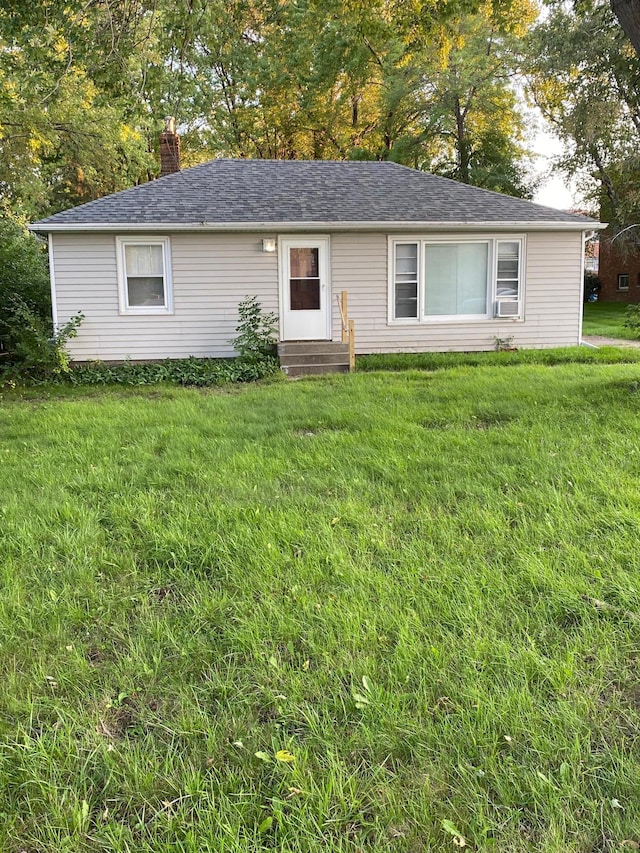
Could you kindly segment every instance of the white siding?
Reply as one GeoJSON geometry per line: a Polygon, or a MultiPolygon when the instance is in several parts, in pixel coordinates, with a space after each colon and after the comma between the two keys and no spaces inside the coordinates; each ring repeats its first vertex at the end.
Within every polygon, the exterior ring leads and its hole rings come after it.
{"type": "MultiPolygon", "coordinates": [[[[385,234],[333,234],[332,239],[332,273],[334,294],[344,289],[349,292],[349,315],[355,324],[356,353],[407,351],[461,351],[490,350],[495,347],[495,338],[513,337],[515,346],[522,348],[537,348],[575,345],[579,344],[582,288],[581,275],[582,235],[578,232],[535,232],[526,235],[525,294],[524,321],[490,319],[467,323],[439,322],[405,325],[388,323],[388,240],[385,234]]],[[[334,315],[334,340],[340,333],[340,318],[334,315]]],[[[435,240],[439,235],[429,234],[435,240]]]]}
{"type": "MultiPolygon", "coordinates": [[[[174,299],[174,315],[123,316],[118,313],[115,236],[103,234],[57,234],[53,237],[58,318],[60,324],[80,310],[86,317],[77,338],[68,344],[73,360],[110,360],[233,355],[229,340],[235,336],[238,302],[247,295],[256,295],[266,310],[278,312],[277,254],[262,253],[262,234],[171,234],[174,299]]],[[[388,324],[388,241],[386,233],[331,234],[333,340],[340,340],[340,319],[335,296],[343,289],[349,293],[349,316],[355,323],[357,352],[493,350],[496,337],[513,337],[517,347],[551,347],[578,344],[580,331],[582,235],[578,232],[543,232],[527,234],[525,274],[525,317],[523,321],[487,320],[470,323],[443,323],[399,325],[388,324]]]]}
{"type": "Polygon", "coordinates": [[[228,341],[235,336],[238,302],[248,295],[256,295],[266,311],[278,311],[277,255],[262,252],[261,235],[171,234],[174,306],[173,315],[120,315],[118,309],[115,236],[104,234],[54,234],[55,278],[59,324],[80,310],[86,315],[77,337],[69,342],[68,348],[73,360],[138,360],[195,356],[227,356],[235,354],[228,341]]]}

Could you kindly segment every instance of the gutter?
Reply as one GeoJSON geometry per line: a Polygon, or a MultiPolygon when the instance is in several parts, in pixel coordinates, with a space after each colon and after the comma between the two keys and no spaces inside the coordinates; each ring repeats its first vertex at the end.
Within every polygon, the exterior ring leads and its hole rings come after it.
{"type": "Polygon", "coordinates": [[[35,233],[45,233],[64,232],[68,233],[85,232],[119,233],[134,232],[138,233],[175,232],[281,232],[288,233],[311,232],[361,231],[390,233],[437,232],[452,230],[465,232],[526,231],[530,232],[597,231],[605,229],[608,223],[569,221],[486,221],[480,222],[458,221],[419,222],[395,221],[370,221],[346,222],[342,221],[284,222],[265,221],[257,222],[196,222],[189,224],[165,222],[139,223],[49,223],[45,220],[28,225],[29,230],[35,233]]]}

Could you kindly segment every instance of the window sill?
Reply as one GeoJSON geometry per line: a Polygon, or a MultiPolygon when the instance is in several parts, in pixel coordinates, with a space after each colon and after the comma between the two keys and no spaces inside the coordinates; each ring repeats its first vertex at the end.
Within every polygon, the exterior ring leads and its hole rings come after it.
{"type": "Polygon", "coordinates": [[[449,317],[442,319],[415,319],[411,318],[397,319],[391,319],[387,321],[387,325],[392,326],[422,326],[420,327],[451,325],[479,325],[502,324],[506,322],[515,323],[524,322],[524,316],[499,318],[495,317],[490,317],[472,318],[462,316],[458,318],[449,317]]]}
{"type": "Polygon", "coordinates": [[[174,313],[173,309],[161,308],[152,308],[136,309],[128,308],[119,310],[119,316],[172,316],[174,313]]]}

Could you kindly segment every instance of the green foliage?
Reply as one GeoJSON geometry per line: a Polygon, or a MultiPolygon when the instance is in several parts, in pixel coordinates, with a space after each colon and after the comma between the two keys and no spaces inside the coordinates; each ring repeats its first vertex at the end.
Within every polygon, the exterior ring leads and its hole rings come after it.
{"type": "Polygon", "coordinates": [[[533,30],[526,43],[525,62],[531,96],[565,144],[565,152],[555,165],[567,174],[578,178],[594,210],[603,209],[602,218],[611,222],[625,223],[635,221],[640,213],[640,159],[638,155],[640,103],[640,61],[605,0],[569,4],[553,0],[548,5],[546,15],[533,30]]]}
{"type": "Polygon", "coordinates": [[[51,313],[50,290],[46,248],[13,217],[5,211],[0,210],[0,340],[6,349],[9,344],[9,323],[14,310],[14,299],[19,298],[48,329],[47,335],[51,335],[51,313]]]}
{"type": "Polygon", "coordinates": [[[640,335],[625,326],[625,316],[627,305],[623,303],[598,301],[593,303],[585,303],[583,313],[583,335],[596,335],[606,337],[633,340],[640,340],[640,335]]]}
{"type": "Polygon", "coordinates": [[[68,360],[65,343],[76,334],[83,315],[78,315],[54,333],[52,326],[49,279],[45,247],[12,216],[5,212],[0,215],[0,339],[4,351],[3,363],[12,375],[42,379],[46,379],[68,371],[68,360]]]}
{"type": "Polygon", "coordinates": [[[6,393],[0,403],[1,500],[0,505],[0,849],[5,853],[415,853],[626,853],[640,826],[638,660],[640,613],[638,514],[638,365],[578,364],[339,376],[212,391],[180,388],[38,388],[6,393]]]}
{"type": "Polygon", "coordinates": [[[592,272],[584,272],[583,289],[583,297],[585,302],[591,294],[598,294],[602,287],[602,282],[598,275],[592,272]]]}
{"type": "Polygon", "coordinates": [[[256,362],[273,359],[276,353],[277,317],[274,313],[264,312],[256,297],[252,296],[244,299],[238,306],[239,323],[236,327],[237,336],[231,342],[243,361],[256,362]]]}
{"type": "Polygon", "coordinates": [[[424,0],[404,4],[394,0],[357,0],[347,5],[333,0],[293,3],[235,0],[151,0],[55,3],[26,0],[20,4],[0,2],[0,78],[0,181],[11,204],[31,219],[145,181],[157,173],[157,137],[165,114],[174,113],[179,120],[185,166],[217,155],[284,158],[387,159],[439,172],[494,189],[525,195],[528,189],[522,177],[523,126],[510,84],[517,62],[517,37],[532,21],[532,0],[512,0],[508,3],[450,0],[436,7],[424,0]]]}
{"type": "Polygon", "coordinates": [[[212,386],[228,383],[252,382],[280,372],[277,358],[269,357],[254,360],[244,359],[207,359],[190,357],[186,359],[174,359],[157,362],[137,363],[128,361],[122,364],[94,363],[73,366],[64,379],[74,385],[123,385],[136,386],[163,383],[186,386],[212,386]]]}
{"type": "Polygon", "coordinates": [[[629,304],[626,308],[624,323],[625,327],[630,330],[635,336],[640,338],[640,304],[629,304]]]}
{"type": "Polygon", "coordinates": [[[492,3],[481,6],[475,15],[462,16],[449,26],[452,42],[446,62],[434,76],[435,96],[430,107],[430,114],[438,140],[438,152],[429,169],[460,181],[511,195],[530,197],[532,188],[527,183],[526,173],[525,122],[510,80],[521,63],[521,38],[537,16],[537,8],[524,1],[505,7],[492,3]]]}
{"type": "Polygon", "coordinates": [[[494,349],[496,352],[511,351],[514,349],[514,336],[508,336],[504,337],[496,336],[494,338],[494,349]]]}
{"type": "Polygon", "coordinates": [[[77,336],[77,331],[85,316],[80,313],[72,317],[65,325],[52,333],[50,320],[45,320],[35,312],[21,296],[14,295],[8,305],[8,314],[5,320],[7,346],[11,357],[10,373],[13,378],[17,376],[40,380],[48,380],[69,372],[69,358],[66,348],[67,341],[77,336]]]}
{"type": "Polygon", "coordinates": [[[148,131],[153,125],[142,93],[150,53],[157,38],[147,2],[123,3],[119,0],[106,0],[102,4],[73,1],[63,4],[26,0],[20,4],[0,2],[0,30],[3,39],[0,54],[0,175],[4,197],[29,220],[130,186],[149,177],[156,165],[149,153],[148,131]]]}

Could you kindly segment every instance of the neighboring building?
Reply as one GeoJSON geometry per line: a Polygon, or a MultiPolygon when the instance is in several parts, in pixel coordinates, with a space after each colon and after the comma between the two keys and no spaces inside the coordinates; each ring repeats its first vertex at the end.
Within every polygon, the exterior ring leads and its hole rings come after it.
{"type": "Polygon", "coordinates": [[[593,275],[597,275],[599,270],[600,239],[598,234],[594,233],[588,237],[585,243],[585,273],[589,273],[593,275]]]}
{"type": "Polygon", "coordinates": [[[612,242],[613,235],[607,230],[600,235],[600,262],[598,274],[602,284],[599,296],[599,300],[629,303],[640,303],[640,245],[638,241],[640,234],[640,228],[630,230],[628,236],[623,234],[612,242]]]}
{"type": "MultiPolygon", "coordinates": [[[[81,310],[86,317],[69,349],[73,360],[110,360],[232,355],[238,304],[246,295],[256,296],[266,310],[278,312],[281,341],[340,341],[342,325],[337,295],[346,290],[357,352],[492,350],[497,338],[513,338],[514,346],[536,348],[580,343],[584,234],[600,226],[585,216],[555,210],[386,162],[276,161],[219,159],[54,215],[31,226],[31,230],[49,235],[54,321],[60,324],[81,310]]],[[[165,155],[176,161],[180,150],[165,140],[165,155]]]]}

